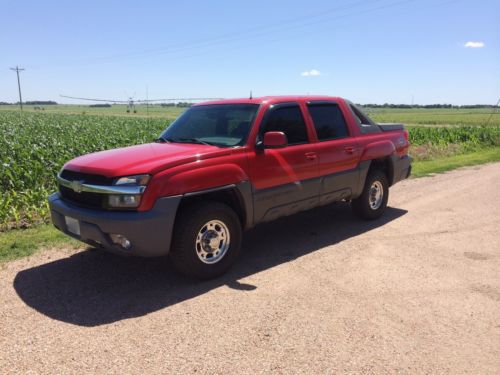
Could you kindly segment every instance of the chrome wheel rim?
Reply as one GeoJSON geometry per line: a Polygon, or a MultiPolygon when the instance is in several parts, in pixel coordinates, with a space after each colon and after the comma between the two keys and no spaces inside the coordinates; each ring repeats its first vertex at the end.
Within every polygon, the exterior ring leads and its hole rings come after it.
{"type": "Polygon", "coordinates": [[[225,255],[230,245],[230,233],[228,228],[221,220],[211,220],[203,225],[200,229],[196,238],[195,248],[197,256],[203,263],[212,264],[219,262],[225,255]]]}
{"type": "Polygon", "coordinates": [[[371,186],[370,188],[369,195],[369,204],[371,209],[373,210],[377,210],[382,204],[384,193],[382,183],[379,181],[374,181],[371,186]]]}

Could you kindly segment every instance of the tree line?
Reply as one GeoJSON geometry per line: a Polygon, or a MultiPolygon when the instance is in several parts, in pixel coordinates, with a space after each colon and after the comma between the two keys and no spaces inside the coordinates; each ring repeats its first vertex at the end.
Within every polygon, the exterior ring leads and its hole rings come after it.
{"type": "MultiPolygon", "coordinates": [[[[491,108],[499,108],[495,105],[483,104],[463,105],[441,104],[432,104],[422,105],[416,104],[412,105],[408,104],[391,104],[387,103],[381,104],[376,104],[371,103],[367,104],[358,104],[359,106],[369,108],[379,108],[402,109],[416,109],[420,108],[427,109],[445,109],[449,108],[460,109],[468,109],[491,108]]],[[[194,103],[186,102],[179,102],[175,103],[151,103],[150,106],[158,105],[162,107],[190,107],[194,103]]],[[[42,101],[39,100],[35,101],[28,101],[22,103],[25,105],[58,105],[58,103],[54,101],[42,101]]],[[[88,107],[111,107],[111,104],[93,104],[88,107]]],[[[8,102],[0,102],[0,105],[19,105],[19,102],[12,103],[8,102]]]]}
{"type": "Polygon", "coordinates": [[[484,104],[464,105],[440,104],[434,104],[422,105],[416,104],[412,105],[408,104],[391,104],[387,103],[381,104],[373,104],[360,104],[360,106],[370,108],[380,108],[403,109],[413,109],[417,108],[432,109],[444,109],[448,108],[463,109],[491,108],[497,108],[497,106],[493,105],[484,104]]]}
{"type": "MultiPolygon", "coordinates": [[[[22,103],[25,105],[57,105],[58,103],[54,101],[27,101],[22,103]]],[[[13,103],[5,102],[0,102],[0,105],[18,105],[21,103],[17,102],[13,103]]]]}

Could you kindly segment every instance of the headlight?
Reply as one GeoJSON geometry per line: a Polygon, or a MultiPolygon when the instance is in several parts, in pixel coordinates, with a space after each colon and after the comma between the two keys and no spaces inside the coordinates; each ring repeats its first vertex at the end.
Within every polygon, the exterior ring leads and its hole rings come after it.
{"type": "Polygon", "coordinates": [[[143,186],[147,185],[151,177],[151,176],[147,174],[142,174],[144,175],[135,175],[122,177],[115,180],[113,184],[116,185],[128,185],[143,186]]]}
{"type": "MultiPolygon", "coordinates": [[[[108,198],[108,208],[134,208],[138,207],[141,201],[142,194],[109,194],[107,200],[108,198]]],[[[145,174],[140,175],[136,175],[121,177],[116,179],[113,183],[113,185],[118,186],[146,186],[151,179],[151,175],[145,174]]]]}

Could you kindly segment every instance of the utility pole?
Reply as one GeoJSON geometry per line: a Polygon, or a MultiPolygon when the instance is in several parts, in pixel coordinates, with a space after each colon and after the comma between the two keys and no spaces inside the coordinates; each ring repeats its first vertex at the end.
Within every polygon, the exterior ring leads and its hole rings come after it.
{"type": "Polygon", "coordinates": [[[149,102],[148,89],[148,85],[146,85],[146,102],[147,124],[149,127],[149,102]]]}
{"type": "Polygon", "coordinates": [[[17,66],[14,68],[10,68],[10,70],[16,71],[17,75],[18,87],[19,97],[21,112],[23,109],[22,99],[20,82],[19,72],[25,70],[24,68],[20,68],[17,66]]]}

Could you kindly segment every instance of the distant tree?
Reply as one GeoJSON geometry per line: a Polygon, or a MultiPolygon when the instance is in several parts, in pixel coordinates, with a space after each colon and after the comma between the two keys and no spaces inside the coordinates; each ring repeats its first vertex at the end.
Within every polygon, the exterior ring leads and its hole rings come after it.
{"type": "Polygon", "coordinates": [[[180,107],[190,107],[194,104],[187,102],[179,102],[175,104],[177,105],[175,106],[180,107]]]}
{"type": "Polygon", "coordinates": [[[112,105],[107,103],[103,104],[93,104],[89,105],[89,107],[94,108],[107,108],[112,107],[112,105]]]}
{"type": "MultiPolygon", "coordinates": [[[[54,101],[27,101],[23,103],[26,105],[57,105],[58,103],[54,101]]],[[[18,104],[20,103],[15,103],[18,104]]]]}

